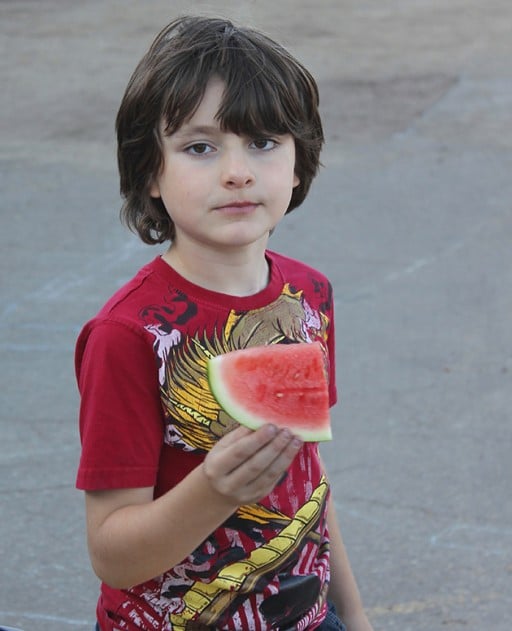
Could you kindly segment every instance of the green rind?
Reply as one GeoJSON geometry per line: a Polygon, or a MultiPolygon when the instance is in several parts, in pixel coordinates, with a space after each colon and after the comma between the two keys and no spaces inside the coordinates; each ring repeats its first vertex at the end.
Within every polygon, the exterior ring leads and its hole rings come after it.
{"type": "MultiPolygon", "coordinates": [[[[266,421],[262,421],[260,417],[256,417],[244,408],[238,405],[232,398],[221,376],[221,366],[225,355],[220,355],[209,359],[207,367],[207,375],[211,390],[215,398],[219,404],[227,414],[242,425],[256,431],[267,422],[266,421]]],[[[290,430],[298,437],[305,442],[322,442],[332,440],[332,431],[329,425],[321,429],[317,427],[310,430],[306,428],[290,427],[290,430]]],[[[279,422],[274,419],[268,422],[274,422],[277,426],[286,427],[286,425],[279,422]]]]}

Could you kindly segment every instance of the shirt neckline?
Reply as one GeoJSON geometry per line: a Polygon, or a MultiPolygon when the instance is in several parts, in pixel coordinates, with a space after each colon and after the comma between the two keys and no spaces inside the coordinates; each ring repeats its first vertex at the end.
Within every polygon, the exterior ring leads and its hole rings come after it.
{"type": "Polygon", "coordinates": [[[166,282],[175,290],[186,295],[189,299],[215,306],[225,305],[232,309],[241,310],[248,308],[254,309],[263,306],[276,299],[280,295],[283,285],[283,280],[280,268],[277,263],[275,253],[267,250],[265,254],[269,267],[269,281],[265,288],[258,292],[247,296],[236,296],[207,289],[187,280],[181,275],[159,255],[154,259],[151,265],[159,276],[165,278],[166,282]]]}

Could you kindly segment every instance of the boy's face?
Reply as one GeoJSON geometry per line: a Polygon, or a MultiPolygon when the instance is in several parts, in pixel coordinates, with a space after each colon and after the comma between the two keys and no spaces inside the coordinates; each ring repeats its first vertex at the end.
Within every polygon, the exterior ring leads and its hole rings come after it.
{"type": "Polygon", "coordinates": [[[295,144],[291,134],[252,138],[221,130],[215,117],[221,104],[224,86],[220,79],[213,78],[208,85],[201,103],[192,117],[170,136],[163,136],[164,165],[161,172],[151,185],[150,196],[161,198],[175,226],[176,235],[172,248],[191,246],[223,251],[227,248],[243,248],[260,241],[265,245],[269,233],[281,219],[287,210],[293,189],[300,182],[295,173],[295,144]]]}

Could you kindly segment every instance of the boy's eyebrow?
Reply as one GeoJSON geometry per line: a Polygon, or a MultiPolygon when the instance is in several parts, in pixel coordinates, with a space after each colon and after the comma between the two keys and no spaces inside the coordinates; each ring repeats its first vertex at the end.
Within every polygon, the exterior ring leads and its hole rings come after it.
{"type": "MultiPolygon", "coordinates": [[[[215,136],[224,133],[220,125],[200,125],[188,126],[185,122],[179,129],[172,133],[168,134],[181,141],[201,136],[215,136]]],[[[262,130],[257,136],[259,137],[276,136],[285,135],[287,132],[275,132],[262,130]]],[[[242,132],[241,135],[245,135],[242,132]]]]}
{"type": "Polygon", "coordinates": [[[201,125],[187,126],[187,124],[183,124],[173,135],[176,137],[183,139],[190,137],[205,135],[210,135],[219,134],[221,130],[218,125],[201,125]]]}

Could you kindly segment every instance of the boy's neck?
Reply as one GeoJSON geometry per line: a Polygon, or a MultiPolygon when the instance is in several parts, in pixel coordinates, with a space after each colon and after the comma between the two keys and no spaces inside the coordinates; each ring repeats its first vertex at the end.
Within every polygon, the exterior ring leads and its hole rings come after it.
{"type": "Polygon", "coordinates": [[[216,292],[239,297],[253,295],[263,290],[269,282],[269,266],[265,256],[265,247],[253,247],[231,252],[227,254],[202,250],[191,253],[185,252],[179,248],[172,245],[162,257],[174,270],[190,282],[203,288],[216,292]]]}

